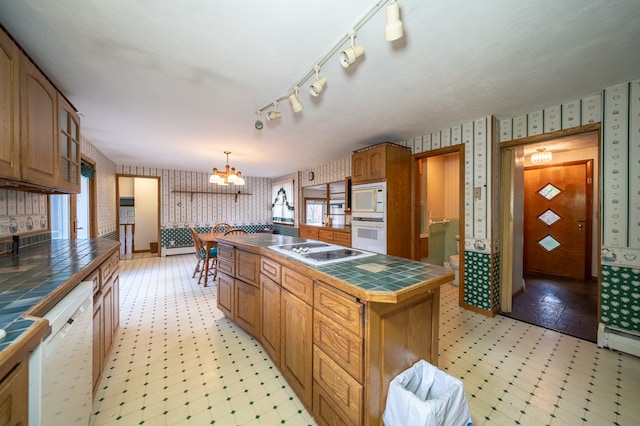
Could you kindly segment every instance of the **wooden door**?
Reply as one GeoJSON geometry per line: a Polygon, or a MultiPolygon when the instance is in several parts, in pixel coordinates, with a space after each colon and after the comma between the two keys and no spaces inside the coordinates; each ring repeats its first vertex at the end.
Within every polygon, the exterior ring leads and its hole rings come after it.
{"type": "Polygon", "coordinates": [[[0,176],[15,179],[20,179],[20,141],[19,78],[19,50],[7,34],[0,30],[0,125],[0,167],[0,176]]]}
{"type": "Polygon", "coordinates": [[[526,168],[524,180],[524,270],[580,279],[589,279],[591,266],[591,223],[592,185],[592,160],[526,168]]]}
{"type": "Polygon", "coordinates": [[[22,180],[52,188],[57,186],[59,174],[56,140],[57,140],[57,93],[54,87],[29,59],[22,55],[21,68],[21,105],[22,109],[21,118],[22,133],[21,162],[21,174],[22,180]]]}

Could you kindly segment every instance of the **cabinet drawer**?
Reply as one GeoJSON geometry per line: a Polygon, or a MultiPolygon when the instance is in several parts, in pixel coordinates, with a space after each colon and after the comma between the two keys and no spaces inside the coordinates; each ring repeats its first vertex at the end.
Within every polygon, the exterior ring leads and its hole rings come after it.
{"type": "Polygon", "coordinates": [[[284,267],[282,269],[282,287],[286,289],[291,293],[303,300],[306,304],[313,305],[313,280],[309,277],[308,277],[284,267]]]}
{"type": "Polygon", "coordinates": [[[96,269],[96,270],[86,277],[83,281],[92,281],[93,285],[93,294],[95,297],[96,293],[100,290],[100,278],[99,269],[96,269]]]}
{"type": "Polygon", "coordinates": [[[218,247],[218,253],[217,255],[218,259],[224,259],[231,262],[235,262],[235,248],[232,246],[230,246],[222,244],[218,244],[217,249],[218,247]]]}
{"type": "Polygon", "coordinates": [[[333,242],[336,244],[348,247],[350,247],[351,243],[351,234],[348,232],[342,232],[334,231],[333,236],[333,242]]]}
{"type": "Polygon", "coordinates": [[[111,265],[112,274],[117,272],[115,271],[117,271],[119,267],[120,255],[119,251],[115,251],[111,256],[109,261],[111,265]]]}
{"type": "Polygon", "coordinates": [[[313,333],[314,343],[354,378],[361,383],[363,382],[363,339],[348,331],[316,310],[314,317],[314,326],[313,333]]]}
{"type": "Polygon", "coordinates": [[[236,278],[243,280],[243,281],[256,287],[259,287],[260,261],[260,256],[254,253],[247,252],[242,250],[236,250],[236,278]]]}
{"type": "Polygon", "coordinates": [[[270,259],[263,257],[261,259],[261,272],[266,276],[274,281],[279,284],[280,282],[281,268],[280,264],[270,259]]]}
{"type": "Polygon", "coordinates": [[[334,233],[333,230],[325,229],[320,229],[318,232],[318,239],[322,241],[329,242],[329,243],[333,242],[334,237],[334,233]]]}
{"type": "Polygon", "coordinates": [[[329,398],[334,402],[339,409],[345,413],[350,421],[349,423],[359,424],[362,417],[362,410],[363,386],[347,373],[317,346],[314,346],[313,371],[313,378],[327,393],[329,398]]]}
{"type": "Polygon", "coordinates": [[[313,409],[314,417],[318,419],[320,425],[327,426],[339,426],[360,425],[356,422],[351,422],[347,415],[340,411],[327,392],[315,381],[313,384],[313,409]]]}
{"type": "Polygon", "coordinates": [[[235,276],[235,262],[224,259],[219,258],[217,262],[217,270],[226,274],[230,276],[235,276]]]}
{"type": "Polygon", "coordinates": [[[355,300],[355,298],[330,287],[323,283],[318,281],[315,286],[314,295],[314,308],[359,337],[363,337],[363,305],[355,300]]]}
{"type": "Polygon", "coordinates": [[[100,280],[102,287],[109,280],[112,275],[113,271],[113,265],[111,261],[111,257],[109,259],[102,263],[99,268],[100,274],[100,280]]]}

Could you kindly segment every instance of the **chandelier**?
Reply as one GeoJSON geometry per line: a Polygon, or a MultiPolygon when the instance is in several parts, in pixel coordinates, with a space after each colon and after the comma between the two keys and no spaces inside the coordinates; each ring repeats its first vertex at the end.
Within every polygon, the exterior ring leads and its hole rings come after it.
{"type": "Polygon", "coordinates": [[[235,167],[230,167],[228,157],[231,152],[227,151],[224,151],[227,157],[227,163],[224,171],[220,171],[216,168],[213,168],[213,173],[209,179],[209,183],[213,183],[219,185],[226,185],[230,184],[239,185],[244,185],[245,182],[241,175],[241,171],[236,171],[235,167]]]}
{"type": "Polygon", "coordinates": [[[552,160],[552,152],[548,151],[547,152],[545,148],[539,148],[536,152],[531,155],[531,163],[535,165],[546,164],[551,162],[552,160]]]}

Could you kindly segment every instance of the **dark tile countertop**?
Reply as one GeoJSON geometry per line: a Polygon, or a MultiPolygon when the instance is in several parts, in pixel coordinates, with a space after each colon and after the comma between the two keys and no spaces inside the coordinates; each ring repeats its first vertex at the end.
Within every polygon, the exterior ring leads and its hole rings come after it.
{"type": "Polygon", "coordinates": [[[0,328],[5,329],[7,335],[0,343],[0,352],[12,343],[37,320],[29,318],[29,315],[40,316],[47,312],[38,312],[40,307],[54,305],[104,261],[118,244],[112,240],[99,238],[97,239],[71,240],[53,240],[22,248],[17,255],[0,255],[0,328]]]}
{"type": "Polygon", "coordinates": [[[290,237],[282,235],[254,234],[247,235],[233,235],[216,238],[220,242],[226,242],[232,245],[250,250],[253,248],[261,254],[280,259],[286,259],[288,265],[292,265],[304,268],[313,276],[319,279],[327,280],[348,293],[367,301],[394,303],[413,291],[420,291],[425,288],[434,288],[440,285],[453,280],[454,274],[443,267],[394,256],[377,255],[319,266],[311,266],[267,248],[270,246],[309,241],[302,238],[290,237]]]}

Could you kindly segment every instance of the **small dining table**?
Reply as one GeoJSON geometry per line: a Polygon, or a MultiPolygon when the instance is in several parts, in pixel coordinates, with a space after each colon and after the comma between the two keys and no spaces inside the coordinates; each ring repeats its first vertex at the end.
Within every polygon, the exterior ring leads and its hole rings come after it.
{"type": "Polygon", "coordinates": [[[211,249],[217,246],[216,238],[223,236],[226,232],[208,232],[206,233],[197,233],[198,237],[203,244],[205,251],[205,274],[204,287],[207,287],[207,283],[209,274],[209,269],[210,253],[211,249]]]}

